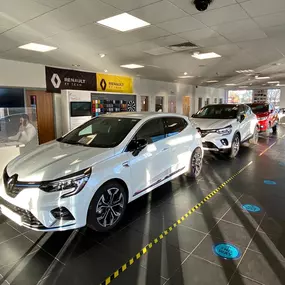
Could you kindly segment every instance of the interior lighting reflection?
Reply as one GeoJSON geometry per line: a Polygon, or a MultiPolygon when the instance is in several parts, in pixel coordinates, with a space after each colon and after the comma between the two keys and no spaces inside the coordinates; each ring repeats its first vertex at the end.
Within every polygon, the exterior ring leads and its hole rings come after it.
{"type": "Polygon", "coordinates": [[[194,135],[187,135],[189,136],[181,137],[174,138],[167,143],[171,146],[173,146],[178,145],[184,143],[192,141],[194,137],[192,136],[194,135]]]}

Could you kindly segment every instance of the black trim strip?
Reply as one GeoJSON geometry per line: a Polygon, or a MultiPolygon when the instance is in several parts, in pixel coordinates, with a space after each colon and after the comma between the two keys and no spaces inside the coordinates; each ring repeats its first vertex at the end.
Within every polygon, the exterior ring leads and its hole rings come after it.
{"type": "Polygon", "coordinates": [[[160,179],[151,185],[142,190],[136,192],[133,196],[133,197],[143,192],[156,185],[171,177],[184,169],[185,167],[182,168],[166,176],[162,179],[160,179]]]}

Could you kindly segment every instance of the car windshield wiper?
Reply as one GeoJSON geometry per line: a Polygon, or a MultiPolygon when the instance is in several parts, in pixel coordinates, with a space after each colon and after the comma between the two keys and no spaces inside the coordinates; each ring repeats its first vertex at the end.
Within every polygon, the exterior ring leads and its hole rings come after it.
{"type": "Polygon", "coordinates": [[[77,145],[88,147],[90,147],[86,144],[84,144],[79,142],[71,141],[67,141],[61,140],[60,142],[68,144],[77,145]]]}

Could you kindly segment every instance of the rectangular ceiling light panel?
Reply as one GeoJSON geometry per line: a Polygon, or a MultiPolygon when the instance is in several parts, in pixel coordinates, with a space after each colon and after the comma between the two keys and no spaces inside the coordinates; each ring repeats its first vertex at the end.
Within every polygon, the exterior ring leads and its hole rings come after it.
{"type": "Polygon", "coordinates": [[[121,65],[120,67],[131,69],[143,68],[144,66],[136,64],[127,64],[125,65],[121,65]]]}
{"type": "Polygon", "coordinates": [[[25,45],[19,46],[20,49],[24,49],[29,50],[40,52],[48,52],[56,49],[58,48],[50,46],[34,43],[30,43],[25,45]]]}
{"type": "Polygon", "coordinates": [[[210,53],[195,53],[191,56],[193,57],[200,60],[209,59],[218,58],[222,56],[218,54],[213,52],[208,52],[210,53]]]}
{"type": "Polygon", "coordinates": [[[149,25],[151,24],[127,13],[123,13],[118,15],[102,20],[98,21],[97,23],[119,31],[124,32],[144,27],[149,25]]]}

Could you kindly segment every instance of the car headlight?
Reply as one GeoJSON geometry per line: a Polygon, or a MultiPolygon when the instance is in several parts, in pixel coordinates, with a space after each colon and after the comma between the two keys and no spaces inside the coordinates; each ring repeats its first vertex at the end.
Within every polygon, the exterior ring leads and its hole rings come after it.
{"type": "Polygon", "coordinates": [[[65,191],[65,193],[60,197],[63,198],[69,197],[78,193],[83,189],[89,179],[89,178],[91,174],[91,168],[89,168],[73,174],[53,181],[42,182],[39,188],[44,191],[49,193],[61,191],[65,191]]]}
{"type": "Polygon", "coordinates": [[[224,128],[215,130],[217,131],[215,132],[222,135],[227,135],[231,134],[232,130],[232,126],[231,125],[224,128]]]}
{"type": "Polygon", "coordinates": [[[260,117],[259,116],[258,121],[263,121],[268,119],[268,117],[260,117]]]}

